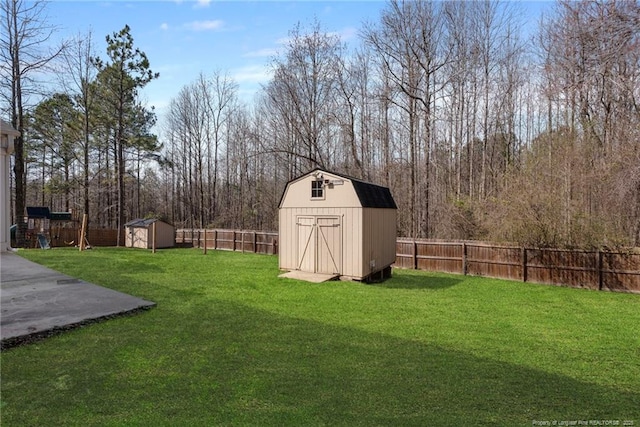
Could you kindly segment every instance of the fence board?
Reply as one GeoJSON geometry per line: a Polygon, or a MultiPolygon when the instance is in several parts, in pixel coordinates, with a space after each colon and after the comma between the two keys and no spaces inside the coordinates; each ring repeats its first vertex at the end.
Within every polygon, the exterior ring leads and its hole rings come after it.
{"type": "Polygon", "coordinates": [[[543,283],[566,285],[574,287],[592,289],[599,289],[598,257],[597,252],[575,251],[552,249],[529,249],[528,271],[528,275],[531,281],[543,283]]]}
{"type": "Polygon", "coordinates": [[[640,260],[640,253],[620,253],[602,252],[602,265],[603,287],[605,289],[617,291],[622,290],[628,290],[640,293],[640,260]]]}
{"type": "Polygon", "coordinates": [[[462,273],[463,269],[462,256],[462,246],[458,243],[425,242],[423,241],[416,244],[417,254],[417,269],[432,270],[455,273],[462,273]]]}
{"type": "MultiPolygon", "coordinates": [[[[397,238],[395,268],[418,269],[484,276],[592,289],[640,293],[640,253],[631,251],[627,253],[552,249],[528,248],[467,241],[440,241],[420,239],[397,238]]],[[[239,251],[267,254],[278,254],[278,232],[214,229],[177,229],[176,234],[176,245],[203,249],[206,235],[207,249],[239,251]]],[[[115,246],[117,241],[117,231],[108,229],[90,229],[87,235],[92,246],[115,246]]],[[[67,242],[78,242],[78,229],[59,229],[52,238],[52,246],[62,246],[67,242]]]]}
{"type": "Polygon", "coordinates": [[[204,237],[206,232],[207,249],[224,250],[246,252],[251,252],[265,254],[278,254],[278,249],[277,241],[278,239],[278,232],[268,232],[248,230],[206,229],[178,229],[176,232],[176,244],[183,247],[188,246],[196,248],[204,249],[204,237]]]}
{"type": "Polygon", "coordinates": [[[414,251],[415,243],[414,241],[410,241],[399,239],[397,239],[396,244],[396,259],[395,266],[400,268],[415,269],[415,255],[414,251]]]}
{"type": "Polygon", "coordinates": [[[640,253],[623,253],[592,251],[530,248],[498,245],[478,242],[452,242],[421,240],[414,240],[399,238],[396,245],[396,262],[394,266],[400,268],[410,268],[467,274],[531,282],[569,286],[578,288],[597,289],[640,293],[640,253]]]}
{"type": "MultiPolygon", "coordinates": [[[[93,229],[89,228],[87,231],[87,239],[92,246],[117,246],[117,241],[118,231],[114,229],[93,229]]],[[[79,244],[80,234],[79,230],[71,228],[63,228],[51,233],[51,246],[56,247],[73,246],[79,244]]],[[[124,231],[121,235],[121,244],[124,245],[124,231]]]]}
{"type": "Polygon", "coordinates": [[[475,275],[508,279],[513,280],[523,280],[522,255],[521,248],[517,247],[497,246],[490,246],[482,244],[467,243],[467,268],[468,274],[475,275]]]}

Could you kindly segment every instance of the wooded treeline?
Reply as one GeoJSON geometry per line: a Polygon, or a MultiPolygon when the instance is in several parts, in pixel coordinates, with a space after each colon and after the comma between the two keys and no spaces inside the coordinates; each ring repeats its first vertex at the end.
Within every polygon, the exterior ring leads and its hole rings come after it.
{"type": "MultiPolygon", "coordinates": [[[[277,207],[285,182],[317,166],[389,186],[398,204],[399,236],[507,241],[533,246],[581,247],[640,246],[640,3],[636,1],[556,2],[553,14],[543,17],[536,32],[525,32],[524,19],[515,2],[388,2],[376,22],[362,23],[357,44],[347,45],[317,22],[291,29],[285,50],[270,62],[272,77],[250,106],[239,99],[237,83],[223,70],[203,71],[199,78],[180,89],[156,127],[159,137],[152,134],[155,112],[140,103],[138,90],[155,77],[143,52],[134,48],[128,27],[109,37],[108,61],[99,60],[86,36],[68,44],[53,59],[62,78],[58,91],[25,112],[22,125],[17,117],[15,95],[3,89],[12,121],[24,136],[26,203],[88,212],[94,226],[115,227],[132,218],[150,215],[160,216],[182,228],[218,227],[277,230],[277,207]]],[[[1,48],[8,64],[13,57],[3,38],[1,48]]],[[[28,3],[4,0],[5,18],[13,16],[7,5],[28,3]]],[[[35,18],[32,25],[45,29],[35,18]]],[[[20,208],[16,184],[16,209],[20,208]]],[[[5,19],[7,29],[15,24],[5,19]]]]}

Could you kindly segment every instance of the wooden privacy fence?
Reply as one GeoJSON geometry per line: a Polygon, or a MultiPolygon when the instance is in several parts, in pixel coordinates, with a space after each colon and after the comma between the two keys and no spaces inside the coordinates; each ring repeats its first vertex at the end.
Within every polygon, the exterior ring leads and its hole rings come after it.
{"type": "MultiPolygon", "coordinates": [[[[50,233],[51,241],[51,245],[55,247],[74,246],[79,244],[80,238],[80,230],[73,228],[62,228],[60,229],[52,229],[50,233]]],[[[89,228],[87,231],[87,239],[92,246],[116,246],[117,242],[118,230],[114,229],[93,229],[89,228]]],[[[124,231],[121,235],[121,245],[124,245],[124,231]]]]}
{"type": "MultiPolygon", "coordinates": [[[[640,252],[585,251],[544,248],[530,248],[514,246],[504,246],[478,242],[455,242],[398,238],[396,244],[396,261],[393,267],[435,271],[500,278],[530,282],[562,285],[580,288],[640,293],[640,252]]],[[[238,251],[265,254],[278,254],[278,232],[217,229],[177,229],[176,234],[176,245],[206,249],[238,251]]],[[[117,229],[88,229],[88,240],[92,246],[115,246],[117,242],[117,229]]],[[[79,229],[63,229],[52,231],[51,242],[52,246],[65,246],[72,241],[79,244],[79,229]]],[[[124,234],[120,243],[124,246],[124,234]]]]}
{"type": "Polygon", "coordinates": [[[239,230],[215,229],[178,229],[176,232],[176,244],[179,246],[185,246],[218,250],[225,250],[257,253],[264,254],[278,254],[278,232],[255,231],[239,230]]]}
{"type": "Polygon", "coordinates": [[[399,238],[396,245],[396,260],[395,267],[448,272],[469,275],[475,275],[539,283],[564,285],[579,288],[631,292],[640,292],[640,253],[569,250],[545,248],[531,248],[511,246],[502,246],[476,242],[448,242],[421,240],[414,240],[399,238]]]}

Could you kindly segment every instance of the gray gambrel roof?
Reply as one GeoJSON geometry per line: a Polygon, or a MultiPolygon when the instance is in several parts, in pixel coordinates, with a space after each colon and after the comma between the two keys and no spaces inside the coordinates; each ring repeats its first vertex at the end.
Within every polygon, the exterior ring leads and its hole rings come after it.
{"type": "Polygon", "coordinates": [[[397,209],[397,207],[389,189],[389,188],[366,182],[351,178],[349,178],[353,184],[354,188],[363,207],[397,209]]]}
{"type": "Polygon", "coordinates": [[[147,227],[158,220],[154,218],[150,218],[152,219],[134,219],[124,224],[125,227],[142,227],[146,228],[147,227]]]}
{"type": "Polygon", "coordinates": [[[352,184],[362,207],[371,208],[394,209],[398,209],[389,189],[385,187],[342,174],[319,168],[316,168],[288,182],[281,198],[280,205],[282,205],[282,200],[289,184],[301,178],[317,172],[323,172],[349,180],[352,184]]]}

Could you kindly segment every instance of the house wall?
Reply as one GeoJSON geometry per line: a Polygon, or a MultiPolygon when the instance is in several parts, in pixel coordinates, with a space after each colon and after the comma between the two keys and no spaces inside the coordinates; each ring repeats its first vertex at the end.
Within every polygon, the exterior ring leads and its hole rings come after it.
{"type": "Polygon", "coordinates": [[[11,216],[10,207],[10,192],[9,188],[10,176],[10,154],[8,154],[6,149],[2,148],[0,151],[0,201],[1,205],[0,218],[0,251],[6,251],[10,246],[10,220],[11,216]]]}
{"type": "Polygon", "coordinates": [[[21,134],[11,127],[10,124],[0,119],[0,251],[5,251],[9,249],[11,241],[10,236],[11,217],[10,206],[10,188],[9,188],[11,168],[10,167],[10,156],[14,150],[14,138],[21,134]]]}

